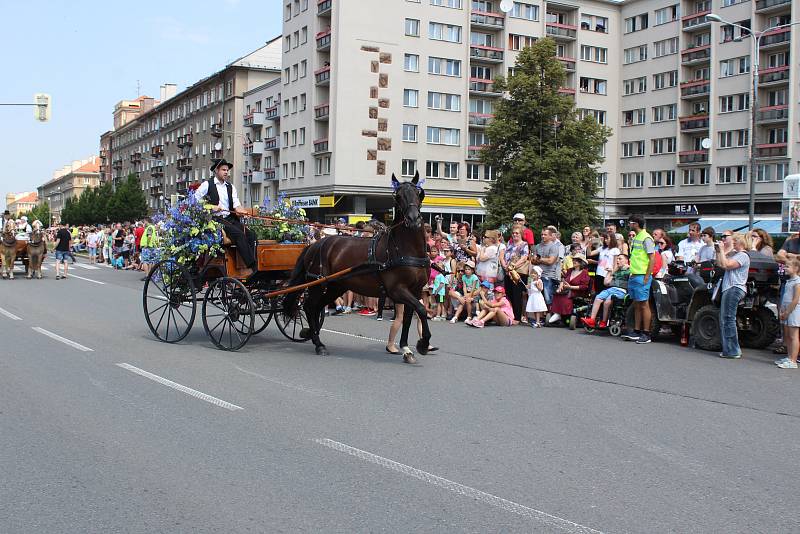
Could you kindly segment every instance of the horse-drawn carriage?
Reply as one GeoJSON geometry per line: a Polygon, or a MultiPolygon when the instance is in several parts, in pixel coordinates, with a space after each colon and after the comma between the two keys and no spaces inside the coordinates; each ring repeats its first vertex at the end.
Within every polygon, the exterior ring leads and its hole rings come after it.
{"type": "Polygon", "coordinates": [[[36,277],[42,279],[41,266],[47,251],[45,242],[44,233],[41,223],[36,220],[30,239],[18,239],[16,226],[13,220],[9,220],[3,227],[0,242],[0,277],[14,279],[13,269],[16,262],[20,262],[24,267],[27,278],[36,277]]]}

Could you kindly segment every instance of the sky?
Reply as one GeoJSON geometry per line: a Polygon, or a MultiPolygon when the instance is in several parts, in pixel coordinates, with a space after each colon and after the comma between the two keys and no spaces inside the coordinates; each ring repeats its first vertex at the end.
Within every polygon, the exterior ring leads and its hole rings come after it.
{"type": "Polygon", "coordinates": [[[282,21],[280,0],[183,0],[120,2],[77,0],[71,2],[43,0],[31,3],[20,0],[0,0],[0,7],[5,23],[0,34],[0,64],[6,81],[0,87],[0,103],[32,103],[34,93],[49,93],[52,98],[52,120],[44,124],[34,120],[33,108],[0,106],[0,143],[8,157],[0,170],[0,191],[4,205],[7,192],[34,191],[64,165],[99,153],[99,136],[113,126],[112,109],[119,100],[137,98],[137,82],[142,94],[158,98],[160,85],[174,82],[180,91],[280,34],[282,21]]]}

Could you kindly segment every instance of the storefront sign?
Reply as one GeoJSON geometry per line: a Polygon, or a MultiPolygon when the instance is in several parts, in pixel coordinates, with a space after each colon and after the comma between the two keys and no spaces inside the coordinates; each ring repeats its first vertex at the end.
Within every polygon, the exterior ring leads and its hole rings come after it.
{"type": "Polygon", "coordinates": [[[292,197],[290,200],[293,207],[297,207],[305,209],[314,208],[334,207],[334,196],[304,196],[302,197],[292,197]]]}
{"type": "Polygon", "coordinates": [[[699,215],[699,211],[696,205],[692,204],[681,204],[677,205],[674,205],[674,211],[675,215],[684,216],[695,216],[699,215]]]}

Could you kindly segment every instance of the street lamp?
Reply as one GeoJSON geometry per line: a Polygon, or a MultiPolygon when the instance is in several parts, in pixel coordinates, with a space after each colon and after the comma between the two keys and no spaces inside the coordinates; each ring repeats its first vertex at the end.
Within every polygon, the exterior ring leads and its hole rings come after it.
{"type": "Polygon", "coordinates": [[[742,25],[724,19],[719,15],[712,13],[705,17],[709,21],[737,27],[748,32],[747,37],[751,37],[753,44],[753,51],[751,57],[752,93],[750,105],[751,109],[750,162],[749,196],[748,217],[749,222],[748,227],[752,232],[754,222],[755,208],[755,184],[757,175],[756,154],[756,139],[758,96],[759,70],[760,57],[759,53],[762,37],[766,34],[782,28],[786,28],[800,24],[800,20],[770,27],[760,31],[755,31],[742,25]]]}

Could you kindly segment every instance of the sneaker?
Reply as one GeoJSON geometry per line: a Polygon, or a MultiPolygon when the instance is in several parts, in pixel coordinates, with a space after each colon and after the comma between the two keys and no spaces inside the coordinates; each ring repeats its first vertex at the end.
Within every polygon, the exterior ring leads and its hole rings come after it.
{"type": "Polygon", "coordinates": [[[529,321],[526,325],[532,328],[537,328],[539,327],[537,321],[529,321]]]}
{"type": "Polygon", "coordinates": [[[787,357],[783,357],[785,358],[780,358],[775,360],[774,363],[775,365],[779,365],[781,363],[786,361],[790,361],[791,360],[787,357]]]}
{"type": "Polygon", "coordinates": [[[597,328],[602,329],[603,329],[607,328],[608,324],[606,321],[602,321],[597,324],[597,328]]]}
{"type": "Polygon", "coordinates": [[[629,332],[627,332],[620,337],[624,340],[629,341],[635,341],[641,338],[641,332],[635,331],[636,330],[629,332]]]}
{"type": "Polygon", "coordinates": [[[585,326],[592,328],[594,328],[596,325],[595,319],[587,317],[582,317],[581,320],[585,326]]]}
{"type": "Polygon", "coordinates": [[[553,324],[561,320],[561,318],[560,314],[556,313],[553,313],[549,319],[548,322],[549,324],[553,324]]]}
{"type": "Polygon", "coordinates": [[[719,356],[720,358],[731,359],[740,359],[742,356],[742,354],[740,353],[733,355],[726,355],[722,353],[720,353],[719,356]]]}
{"type": "Polygon", "coordinates": [[[472,318],[468,318],[465,320],[465,324],[468,325],[472,326],[473,320],[472,318]]]}
{"type": "Polygon", "coordinates": [[[478,320],[473,322],[473,326],[477,327],[478,328],[484,328],[484,321],[480,320],[478,320]]]}
{"type": "Polygon", "coordinates": [[[373,310],[370,308],[362,308],[361,310],[357,312],[359,315],[364,316],[372,316],[377,315],[377,312],[373,310]]]}
{"type": "Polygon", "coordinates": [[[376,318],[377,321],[383,321],[383,317],[382,315],[378,315],[376,318]]]}
{"type": "Polygon", "coordinates": [[[452,324],[456,324],[458,322],[458,318],[457,317],[453,317],[449,322],[452,324]]]}
{"type": "Polygon", "coordinates": [[[344,307],[340,305],[337,305],[333,313],[333,315],[338,315],[344,313],[344,307]]]}
{"type": "Polygon", "coordinates": [[[638,344],[647,344],[652,342],[650,335],[646,333],[642,333],[639,338],[634,341],[638,344]]]}
{"type": "Polygon", "coordinates": [[[785,369],[797,369],[798,367],[797,363],[790,360],[786,360],[776,365],[780,368],[785,369]]]}
{"type": "Polygon", "coordinates": [[[353,309],[351,307],[347,306],[343,309],[342,313],[344,314],[348,314],[352,313],[353,309]]]}

